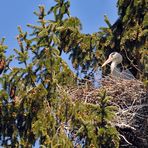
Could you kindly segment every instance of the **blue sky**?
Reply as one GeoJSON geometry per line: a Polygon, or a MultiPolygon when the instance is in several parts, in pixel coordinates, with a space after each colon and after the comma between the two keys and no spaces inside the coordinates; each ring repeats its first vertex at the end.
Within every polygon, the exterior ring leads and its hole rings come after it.
{"type": "MultiPolygon", "coordinates": [[[[38,9],[38,5],[42,4],[45,5],[46,10],[48,10],[50,6],[54,5],[53,4],[53,0],[1,0],[0,7],[0,38],[4,37],[6,38],[6,42],[4,42],[8,45],[9,49],[9,53],[10,55],[13,49],[18,47],[17,43],[16,38],[15,38],[18,32],[17,30],[17,26],[21,26],[24,31],[26,31],[29,29],[25,26],[28,24],[32,24],[36,23],[36,16],[32,12],[38,9]]],[[[115,22],[118,16],[117,15],[117,8],[116,6],[117,0],[71,0],[71,14],[72,16],[76,16],[81,20],[83,27],[83,32],[86,33],[90,33],[98,31],[99,27],[107,25],[104,22],[104,14],[108,15],[109,18],[112,24],[113,23],[115,22]]]]}
{"type": "Polygon", "coordinates": [[[83,26],[83,32],[86,33],[90,33],[98,31],[99,27],[106,26],[106,23],[104,21],[104,15],[106,15],[108,16],[111,23],[114,23],[117,19],[118,17],[117,12],[117,8],[116,6],[117,0],[71,0],[71,14],[78,17],[81,21],[83,26]]]}
{"type": "MultiPolygon", "coordinates": [[[[0,39],[5,36],[6,40],[5,43],[8,47],[8,49],[6,55],[9,55],[14,54],[13,50],[14,48],[18,48],[16,37],[18,33],[17,26],[21,26],[24,32],[25,31],[30,31],[30,29],[25,25],[30,24],[35,24],[37,20],[37,17],[32,13],[37,10],[38,10],[38,6],[41,5],[45,5],[45,10],[48,11],[50,7],[54,5],[54,0],[1,0],[0,7],[0,39]]],[[[90,33],[97,32],[101,26],[106,26],[106,24],[104,21],[104,15],[107,15],[109,19],[112,24],[116,21],[118,17],[117,12],[117,8],[116,6],[117,0],[71,0],[71,6],[70,8],[71,16],[75,16],[79,18],[81,21],[83,29],[82,32],[85,33],[90,33]]],[[[67,61],[68,64],[73,71],[76,71],[72,68],[72,64],[69,60],[67,55],[63,54],[62,56],[65,61],[67,61]]],[[[18,66],[17,62],[15,61],[13,62],[14,66],[18,66]]]]}
{"type": "MultiPolygon", "coordinates": [[[[0,39],[5,36],[6,40],[5,44],[9,47],[7,52],[9,55],[13,53],[13,49],[18,47],[16,39],[16,35],[18,34],[17,27],[17,26],[21,26],[24,31],[28,31],[28,27],[25,26],[28,24],[35,24],[37,19],[35,15],[34,16],[33,11],[38,10],[38,5],[42,4],[45,5],[46,10],[48,10],[53,4],[53,0],[1,0],[0,3],[0,39]]],[[[71,0],[71,9],[70,7],[71,12],[71,16],[76,16],[80,19],[83,26],[83,30],[81,30],[85,33],[91,33],[99,31],[99,27],[106,26],[105,22],[104,21],[104,17],[105,13],[109,18],[112,24],[116,21],[118,17],[117,12],[117,8],[116,6],[117,0],[71,0]]],[[[67,56],[63,57],[67,60],[67,56]]],[[[35,146],[38,147],[38,145],[35,146]]]]}

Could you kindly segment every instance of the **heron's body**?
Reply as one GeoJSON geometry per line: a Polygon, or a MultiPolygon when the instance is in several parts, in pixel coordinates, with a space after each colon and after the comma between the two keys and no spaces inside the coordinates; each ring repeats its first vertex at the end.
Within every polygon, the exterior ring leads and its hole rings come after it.
{"type": "Polygon", "coordinates": [[[111,65],[111,74],[112,76],[124,79],[134,79],[134,77],[130,71],[129,70],[125,70],[121,72],[120,69],[117,68],[117,65],[121,63],[123,58],[122,58],[121,54],[118,53],[118,52],[114,52],[110,54],[108,59],[106,60],[102,66],[102,67],[111,62],[112,62],[111,65]]]}

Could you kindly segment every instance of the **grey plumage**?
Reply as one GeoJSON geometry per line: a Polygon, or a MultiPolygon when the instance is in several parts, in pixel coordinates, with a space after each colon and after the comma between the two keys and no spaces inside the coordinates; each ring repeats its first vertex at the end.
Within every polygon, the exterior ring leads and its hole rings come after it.
{"type": "Polygon", "coordinates": [[[111,65],[111,75],[114,77],[123,79],[127,79],[132,80],[130,79],[135,79],[135,78],[131,72],[127,69],[122,71],[119,71],[121,70],[117,68],[117,65],[121,63],[123,59],[121,54],[117,52],[114,52],[110,54],[107,60],[103,63],[102,67],[103,67],[107,64],[111,62],[112,62],[111,65]]]}

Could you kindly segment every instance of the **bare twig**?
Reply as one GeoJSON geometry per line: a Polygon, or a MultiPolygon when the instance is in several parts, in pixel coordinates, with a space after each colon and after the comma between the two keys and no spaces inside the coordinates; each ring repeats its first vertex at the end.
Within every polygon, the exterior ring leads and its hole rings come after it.
{"type": "Polygon", "coordinates": [[[130,145],[131,145],[133,144],[129,142],[125,137],[126,136],[124,136],[120,134],[120,135],[125,141],[126,142],[130,145]]]}

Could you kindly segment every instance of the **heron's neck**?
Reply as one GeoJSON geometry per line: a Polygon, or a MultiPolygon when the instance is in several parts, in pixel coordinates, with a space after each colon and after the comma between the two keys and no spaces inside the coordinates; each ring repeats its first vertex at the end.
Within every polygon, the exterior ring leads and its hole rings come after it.
{"type": "Polygon", "coordinates": [[[120,74],[120,72],[118,68],[117,67],[118,64],[116,63],[118,62],[112,61],[111,66],[111,74],[114,76],[118,77],[120,74]]]}

